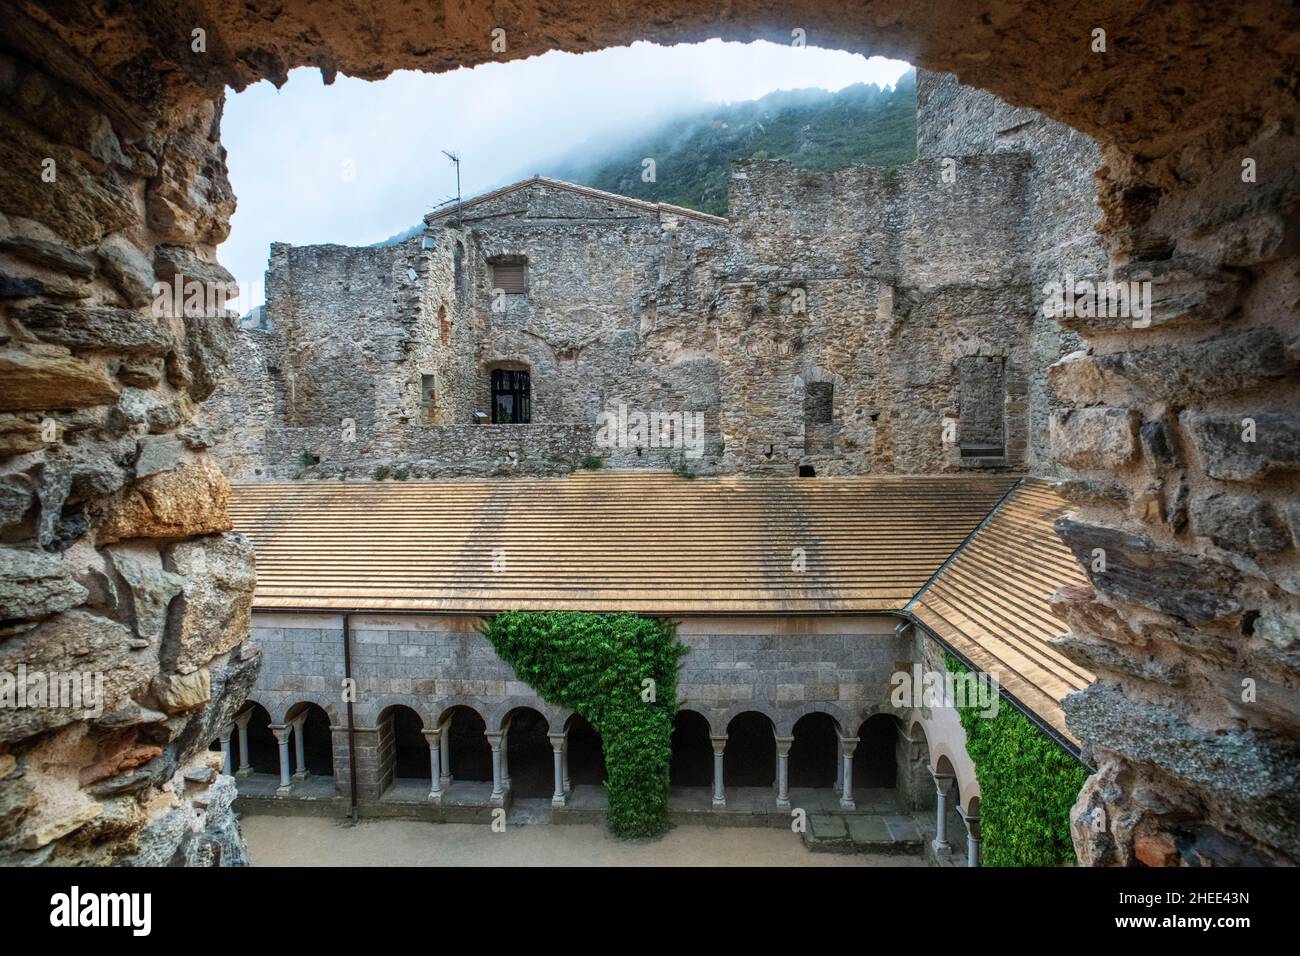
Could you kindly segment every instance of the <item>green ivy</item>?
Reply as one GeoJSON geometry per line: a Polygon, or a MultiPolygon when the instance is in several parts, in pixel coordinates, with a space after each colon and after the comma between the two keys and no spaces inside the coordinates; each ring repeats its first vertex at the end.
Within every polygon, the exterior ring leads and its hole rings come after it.
{"type": "MultiPolygon", "coordinates": [[[[982,860],[987,866],[1053,866],[1074,863],[1076,857],[1069,827],[1069,814],[1088,775],[1086,768],[1013,706],[1002,704],[993,718],[979,716],[979,707],[959,707],[961,721],[966,737],[966,751],[974,763],[980,790],[980,816],[983,839],[982,860]]],[[[968,668],[951,655],[944,655],[948,671],[967,674],[968,668]]]]}
{"type": "Polygon", "coordinates": [[[628,613],[602,614],[578,612],[508,612],[496,615],[482,630],[500,657],[548,703],[573,709],[587,719],[603,739],[610,830],[619,837],[654,836],[666,830],[672,728],[678,705],[676,694],[678,662],[688,649],[676,639],[676,625],[628,613]]]}

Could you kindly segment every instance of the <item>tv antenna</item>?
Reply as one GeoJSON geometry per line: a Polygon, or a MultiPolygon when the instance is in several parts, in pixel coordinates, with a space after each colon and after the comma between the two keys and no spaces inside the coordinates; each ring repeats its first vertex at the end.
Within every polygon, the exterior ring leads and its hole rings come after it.
{"type": "Polygon", "coordinates": [[[458,228],[461,224],[461,218],[462,206],[460,176],[460,167],[461,161],[459,155],[454,152],[446,150],[442,150],[443,153],[455,167],[456,171],[456,180],[457,188],[456,195],[457,211],[456,220],[458,228]]]}

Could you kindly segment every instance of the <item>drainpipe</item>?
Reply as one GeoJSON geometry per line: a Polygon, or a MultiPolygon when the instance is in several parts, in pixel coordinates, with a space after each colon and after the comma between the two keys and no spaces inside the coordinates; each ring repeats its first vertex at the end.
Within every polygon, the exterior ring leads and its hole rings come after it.
{"type": "MultiPolygon", "coordinates": [[[[350,785],[350,818],[354,823],[358,820],[357,777],[357,769],[355,739],[355,728],[352,696],[350,692],[346,704],[346,711],[349,757],[350,785]]],[[[346,610],[342,615],[342,627],[345,674],[349,690],[352,688],[350,615],[346,610]]]]}

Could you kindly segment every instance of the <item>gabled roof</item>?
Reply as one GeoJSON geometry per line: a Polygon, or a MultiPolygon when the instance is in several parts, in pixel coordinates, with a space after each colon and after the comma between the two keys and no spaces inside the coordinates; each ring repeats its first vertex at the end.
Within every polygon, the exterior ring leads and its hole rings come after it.
{"type": "Polygon", "coordinates": [[[899,612],[1016,482],[1005,476],[903,476],[801,479],[681,478],[669,474],[596,472],[559,478],[386,482],[278,482],[234,485],[230,507],[236,528],[254,539],[257,563],[256,607],[266,609],[358,609],[469,612],[559,609],[661,613],[899,612]]]}
{"type": "Polygon", "coordinates": [[[530,178],[463,201],[458,205],[453,203],[430,213],[424,217],[425,223],[430,225],[456,214],[459,209],[462,213],[479,204],[502,197],[535,185],[542,185],[553,188],[567,190],[601,201],[618,203],[639,211],[658,215],[667,214],[719,225],[729,224],[727,219],[676,205],[650,202],[569,182],[538,176],[530,178]]]}
{"type": "Polygon", "coordinates": [[[1068,732],[1060,702],[1067,694],[1091,684],[1095,675],[1067,659],[1049,641],[1067,629],[1050,611],[1050,598],[1060,585],[1087,585],[1083,570],[1054,529],[1055,520],[1071,507],[1049,482],[1028,478],[1015,488],[906,608],[914,619],[982,671],[996,674],[1003,690],[1077,747],[1077,740],[1068,732]]]}

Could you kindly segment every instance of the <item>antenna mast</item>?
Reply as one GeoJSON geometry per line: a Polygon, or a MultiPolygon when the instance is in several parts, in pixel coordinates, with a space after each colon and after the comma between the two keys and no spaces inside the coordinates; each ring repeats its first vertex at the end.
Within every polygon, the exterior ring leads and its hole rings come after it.
{"type": "Polygon", "coordinates": [[[457,202],[457,210],[456,223],[459,228],[462,223],[462,206],[460,176],[460,166],[461,160],[457,153],[445,150],[441,150],[455,167],[457,188],[456,198],[457,202]]]}

